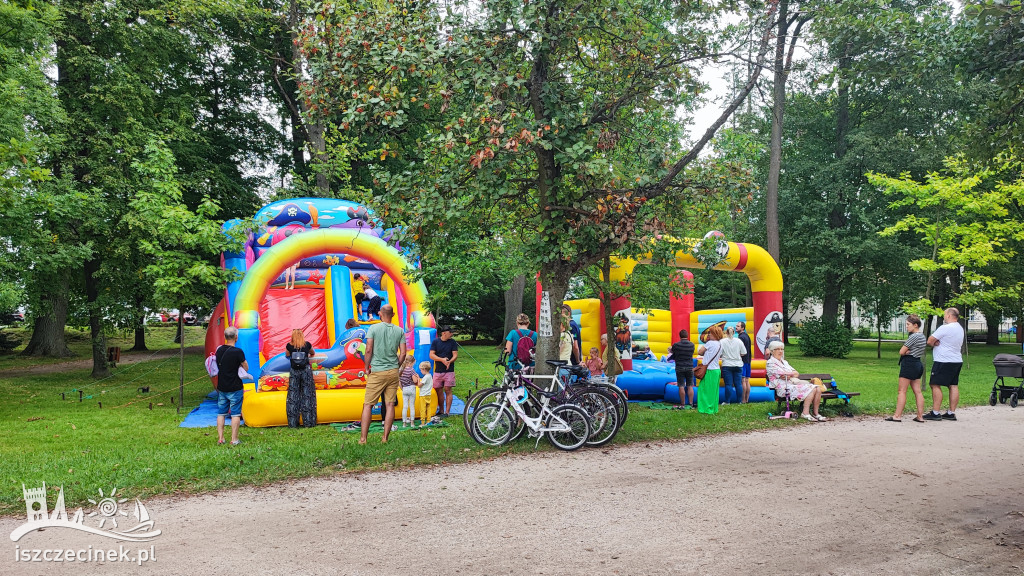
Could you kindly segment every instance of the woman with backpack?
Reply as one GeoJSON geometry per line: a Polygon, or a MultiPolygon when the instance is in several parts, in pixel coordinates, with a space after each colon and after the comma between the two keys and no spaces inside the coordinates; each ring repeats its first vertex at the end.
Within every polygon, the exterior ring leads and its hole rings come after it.
{"type": "Polygon", "coordinates": [[[296,329],[292,331],[290,343],[286,344],[286,348],[290,361],[290,374],[286,400],[286,414],[289,427],[296,428],[301,424],[306,427],[316,426],[317,420],[316,390],[310,360],[312,352],[312,344],[306,341],[301,330],[296,329]]]}
{"type": "Polygon", "coordinates": [[[538,338],[537,333],[529,329],[530,318],[521,312],[516,319],[517,328],[509,332],[506,338],[505,350],[508,357],[507,366],[512,369],[522,369],[527,373],[534,365],[533,354],[538,338]]]}

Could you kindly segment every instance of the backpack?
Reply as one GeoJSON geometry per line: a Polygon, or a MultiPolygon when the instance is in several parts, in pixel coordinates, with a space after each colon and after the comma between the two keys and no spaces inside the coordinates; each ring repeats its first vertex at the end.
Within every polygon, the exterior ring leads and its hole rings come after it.
{"type": "Polygon", "coordinates": [[[524,366],[528,366],[532,361],[535,350],[535,343],[530,332],[524,334],[522,330],[518,330],[520,337],[517,343],[515,354],[515,358],[524,366]]]}
{"type": "Polygon", "coordinates": [[[216,351],[210,354],[206,359],[205,363],[206,369],[210,377],[216,377],[219,373],[219,369],[216,356],[216,351]]]}

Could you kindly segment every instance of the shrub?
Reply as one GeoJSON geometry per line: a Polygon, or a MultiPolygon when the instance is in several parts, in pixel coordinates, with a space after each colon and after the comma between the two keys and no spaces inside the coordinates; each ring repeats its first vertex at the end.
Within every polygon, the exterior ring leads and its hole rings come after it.
{"type": "Polygon", "coordinates": [[[862,325],[857,328],[856,333],[856,337],[862,339],[871,338],[872,334],[872,331],[870,327],[865,325],[862,325]]]}
{"type": "Polygon", "coordinates": [[[803,322],[802,332],[799,342],[799,347],[805,356],[819,356],[837,358],[845,358],[853,349],[852,332],[841,324],[834,322],[829,322],[818,319],[808,319],[803,322]]]}
{"type": "Polygon", "coordinates": [[[8,352],[18,347],[21,343],[21,339],[16,337],[13,333],[2,330],[0,330],[0,351],[8,352]]]}

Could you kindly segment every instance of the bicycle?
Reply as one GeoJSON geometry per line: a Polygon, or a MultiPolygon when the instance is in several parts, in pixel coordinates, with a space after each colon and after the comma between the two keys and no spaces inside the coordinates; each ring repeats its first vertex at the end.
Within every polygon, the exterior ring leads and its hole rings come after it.
{"type": "MultiPolygon", "coordinates": [[[[574,404],[584,409],[591,418],[591,434],[585,445],[596,447],[604,445],[613,439],[622,425],[622,407],[624,396],[620,390],[607,387],[590,385],[585,367],[569,366],[561,362],[547,361],[558,370],[555,375],[545,376],[525,374],[521,367],[505,368],[507,358],[504,354],[494,363],[504,371],[501,386],[495,379],[494,386],[480,391],[469,399],[464,416],[464,425],[471,438],[480,443],[487,444],[487,439],[477,438],[475,429],[471,426],[469,414],[475,412],[487,403],[499,403],[506,387],[518,387],[517,380],[525,380],[536,386],[536,380],[550,379],[553,385],[542,391],[555,394],[554,400],[563,404],[574,404]]],[[[537,417],[541,410],[532,397],[523,402],[523,409],[531,417],[537,417]]],[[[514,428],[508,441],[518,440],[527,428],[521,419],[513,423],[514,428]]]]}
{"type": "Polygon", "coordinates": [[[501,445],[510,441],[515,427],[515,417],[522,421],[531,437],[536,437],[538,443],[543,435],[557,448],[568,451],[575,450],[584,445],[591,436],[591,424],[589,414],[577,405],[569,403],[559,403],[552,407],[551,403],[560,392],[548,392],[521,378],[519,373],[518,387],[505,386],[501,402],[481,405],[471,418],[470,426],[477,441],[489,445],[501,445]],[[539,403],[539,414],[535,417],[529,416],[523,407],[531,390],[542,397],[539,403]]]}

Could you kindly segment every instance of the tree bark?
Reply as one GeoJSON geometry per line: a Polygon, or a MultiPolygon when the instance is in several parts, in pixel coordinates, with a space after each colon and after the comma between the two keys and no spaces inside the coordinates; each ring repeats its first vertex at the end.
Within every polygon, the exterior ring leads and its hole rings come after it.
{"type": "Polygon", "coordinates": [[[67,280],[50,285],[50,289],[40,297],[42,308],[34,315],[32,336],[22,355],[29,356],[69,357],[74,355],[66,343],[65,334],[68,307],[67,280]]]}
{"type": "Polygon", "coordinates": [[[986,335],[986,345],[999,345],[999,326],[1001,318],[997,311],[993,310],[984,310],[986,321],[986,326],[987,330],[986,335]]]}
{"type": "MultiPolygon", "coordinates": [[[[539,334],[539,341],[536,348],[536,373],[541,374],[550,374],[554,371],[546,364],[546,360],[557,360],[560,330],[560,310],[563,299],[567,291],[572,273],[569,262],[557,261],[545,266],[541,273],[542,288],[548,293],[550,308],[549,312],[553,335],[546,337],[539,334]]],[[[541,318],[538,318],[538,328],[541,324],[541,318]]]]}
{"type": "Polygon", "coordinates": [[[130,351],[149,351],[146,344],[145,321],[145,308],[143,304],[142,298],[137,296],[135,310],[136,315],[134,319],[134,344],[130,351]]]}
{"type": "MultiPolygon", "coordinates": [[[[298,106],[303,116],[306,134],[310,148],[312,170],[315,176],[317,190],[320,197],[331,198],[330,183],[328,172],[328,156],[326,150],[325,128],[322,118],[319,114],[311,113],[302,98],[297,98],[298,106]]],[[[304,74],[303,58],[297,42],[297,29],[300,23],[299,4],[298,0],[290,0],[287,18],[292,41],[291,65],[296,79],[301,79],[304,74]]]]}
{"type": "Polygon", "coordinates": [[[844,324],[847,329],[852,329],[852,302],[849,298],[844,301],[844,324]]]}
{"type": "MultiPolygon", "coordinates": [[[[838,89],[837,94],[835,158],[837,167],[847,152],[847,136],[849,129],[850,118],[849,111],[849,82],[847,78],[847,72],[851,66],[851,59],[849,55],[850,47],[847,43],[839,60],[838,89]]],[[[845,276],[831,267],[824,275],[825,284],[824,290],[822,319],[834,322],[838,320],[838,308],[845,276]]],[[[841,187],[829,214],[828,225],[834,229],[844,229],[848,223],[844,212],[846,204],[841,187]]]]}
{"type": "Polygon", "coordinates": [[[105,335],[103,328],[103,319],[99,299],[100,290],[98,274],[100,267],[100,260],[95,257],[86,261],[84,265],[84,274],[88,311],[93,361],[92,378],[103,378],[109,376],[110,372],[107,360],[105,335]]]}
{"type": "Polygon", "coordinates": [[[517,275],[513,280],[511,285],[504,293],[505,311],[503,337],[508,334],[516,328],[516,318],[522,312],[523,306],[523,299],[525,287],[525,275],[517,275]]]}
{"type": "Polygon", "coordinates": [[[780,246],[778,216],[778,187],[781,168],[781,147],[785,98],[785,88],[786,72],[784,68],[784,57],[786,45],[786,36],[788,25],[788,0],[780,0],[778,7],[778,31],[776,37],[775,56],[773,64],[774,74],[772,97],[772,116],[769,169],[766,187],[766,202],[767,206],[766,219],[767,232],[766,249],[776,262],[780,262],[780,246]]]}

